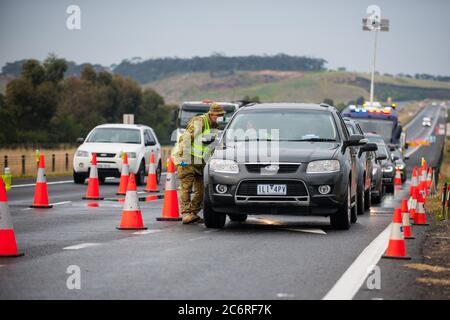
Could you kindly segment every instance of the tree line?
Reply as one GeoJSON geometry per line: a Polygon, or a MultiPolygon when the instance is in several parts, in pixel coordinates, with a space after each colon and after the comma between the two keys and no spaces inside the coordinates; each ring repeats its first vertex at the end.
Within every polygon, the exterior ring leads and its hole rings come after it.
{"type": "Polygon", "coordinates": [[[139,84],[133,80],[105,71],[98,71],[90,65],[85,65],[81,71],[79,77],[74,76],[64,77],[69,65],[64,59],[60,59],[53,55],[49,55],[43,64],[36,60],[25,60],[22,65],[20,76],[7,84],[5,95],[0,95],[0,117],[2,124],[0,128],[0,145],[15,144],[62,143],[73,142],[79,137],[85,137],[94,126],[104,123],[121,123],[123,114],[128,113],[135,114],[135,122],[151,126],[155,130],[162,144],[170,142],[170,134],[175,128],[171,118],[172,111],[178,107],[171,105],[166,105],[163,97],[150,88],[142,90],[139,84]]]}

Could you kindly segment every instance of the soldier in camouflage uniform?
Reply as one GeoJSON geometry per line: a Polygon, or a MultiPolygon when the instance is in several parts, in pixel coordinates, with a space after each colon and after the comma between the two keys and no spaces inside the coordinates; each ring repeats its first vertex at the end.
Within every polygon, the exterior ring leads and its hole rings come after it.
{"type": "Polygon", "coordinates": [[[203,136],[216,132],[218,127],[217,118],[225,113],[223,107],[213,102],[206,114],[192,118],[188,124],[186,130],[180,138],[176,146],[172,155],[177,168],[177,172],[180,183],[180,203],[183,222],[185,224],[202,221],[198,214],[201,209],[203,198],[204,189],[203,180],[203,170],[208,157],[212,152],[211,148],[201,142],[203,136]]]}

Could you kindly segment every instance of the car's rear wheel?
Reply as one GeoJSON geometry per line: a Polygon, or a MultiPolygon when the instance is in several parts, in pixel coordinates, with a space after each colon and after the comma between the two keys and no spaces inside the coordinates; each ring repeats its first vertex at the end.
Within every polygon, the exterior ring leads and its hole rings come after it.
{"type": "Polygon", "coordinates": [[[140,186],[144,184],[145,174],[145,166],[144,161],[142,161],[139,168],[138,172],[136,174],[136,184],[140,186]]]}
{"type": "Polygon", "coordinates": [[[351,194],[350,181],[347,189],[346,202],[345,200],[338,212],[330,216],[330,220],[331,224],[334,229],[343,230],[347,230],[350,228],[353,212],[351,211],[353,211],[351,207],[351,194]]]}
{"type": "Polygon", "coordinates": [[[161,161],[159,161],[158,166],[156,172],[157,185],[158,184],[159,184],[161,180],[162,166],[161,161]]]}
{"type": "Polygon", "coordinates": [[[357,190],[357,197],[356,195],[357,201],[356,207],[357,213],[357,215],[361,215],[364,214],[365,208],[365,202],[364,189],[362,185],[358,185],[357,190]]]}
{"type": "Polygon", "coordinates": [[[75,183],[78,184],[84,184],[86,177],[84,174],[76,173],[74,170],[73,174],[73,178],[75,183]]]}
{"type": "Polygon", "coordinates": [[[371,206],[372,197],[372,193],[370,188],[366,191],[365,191],[364,195],[365,199],[365,203],[364,201],[365,207],[364,205],[365,210],[369,210],[371,206]]]}
{"type": "Polygon", "coordinates": [[[204,223],[207,228],[215,228],[219,229],[224,227],[226,220],[226,215],[221,213],[219,213],[213,210],[211,205],[209,201],[209,197],[208,192],[206,187],[204,198],[203,209],[203,213],[204,223]]]}
{"type": "Polygon", "coordinates": [[[231,221],[238,222],[245,222],[247,218],[247,214],[230,214],[228,215],[231,221]]]}

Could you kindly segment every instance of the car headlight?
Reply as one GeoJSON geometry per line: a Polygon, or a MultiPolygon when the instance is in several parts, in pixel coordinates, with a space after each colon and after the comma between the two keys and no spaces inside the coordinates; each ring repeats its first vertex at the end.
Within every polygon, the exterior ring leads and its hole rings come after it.
{"type": "Polygon", "coordinates": [[[309,163],[306,172],[309,173],[321,173],[332,172],[336,172],[340,171],[340,165],[338,160],[321,160],[319,161],[313,161],[309,163]]]}
{"type": "Polygon", "coordinates": [[[130,158],[136,158],[136,152],[127,152],[127,157],[130,158]]]}
{"type": "Polygon", "coordinates": [[[215,172],[228,173],[239,173],[239,169],[238,165],[235,161],[231,160],[215,159],[211,159],[209,165],[211,170],[215,172]]]}
{"type": "Polygon", "coordinates": [[[394,168],[393,166],[387,166],[382,168],[382,172],[387,173],[393,172],[394,168]]]}
{"type": "Polygon", "coordinates": [[[79,150],[76,152],[76,156],[79,157],[89,157],[89,153],[90,152],[79,150]]]}
{"type": "Polygon", "coordinates": [[[376,174],[378,170],[378,168],[373,168],[372,173],[372,175],[376,175],[376,174]]]}

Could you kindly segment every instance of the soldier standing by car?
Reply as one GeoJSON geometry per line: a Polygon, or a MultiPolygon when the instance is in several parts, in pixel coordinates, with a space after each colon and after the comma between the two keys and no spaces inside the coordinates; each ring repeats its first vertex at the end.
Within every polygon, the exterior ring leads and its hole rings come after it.
{"type": "Polygon", "coordinates": [[[197,222],[201,222],[201,218],[198,216],[203,200],[203,170],[208,157],[213,152],[212,147],[207,145],[204,140],[208,140],[218,127],[217,119],[225,114],[223,107],[218,104],[214,103],[210,106],[208,113],[192,118],[188,124],[185,131],[180,138],[172,154],[175,163],[177,167],[177,172],[180,183],[180,203],[183,222],[185,224],[197,222]]]}

